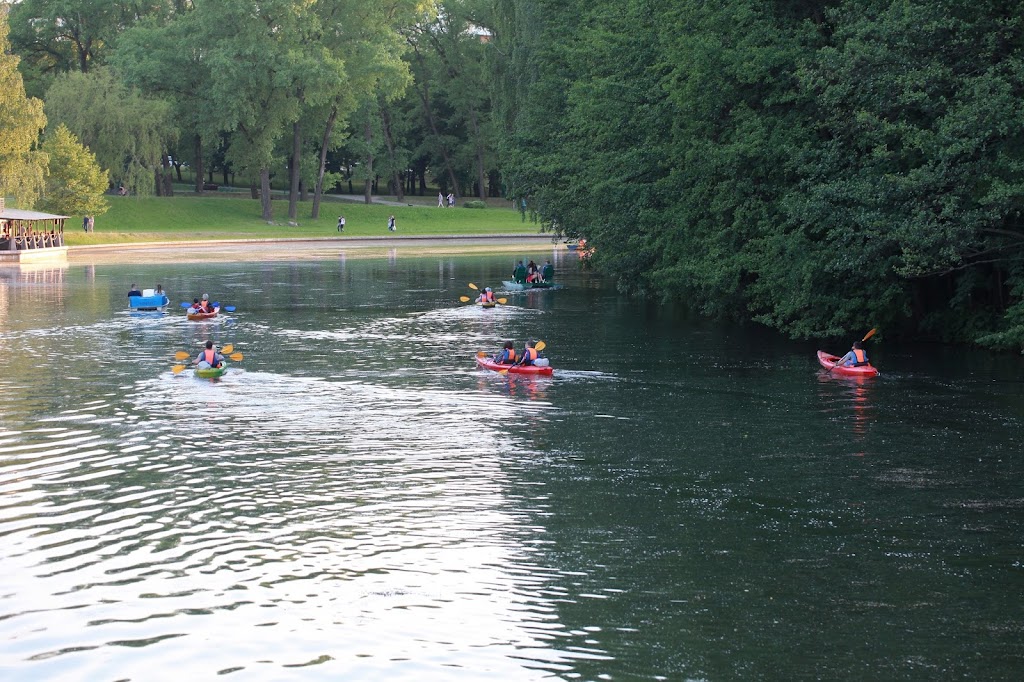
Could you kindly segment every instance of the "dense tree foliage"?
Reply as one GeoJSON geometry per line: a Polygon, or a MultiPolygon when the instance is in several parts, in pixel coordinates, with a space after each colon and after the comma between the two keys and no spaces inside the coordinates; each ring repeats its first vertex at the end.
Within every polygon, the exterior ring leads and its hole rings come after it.
{"type": "Polygon", "coordinates": [[[625,289],[679,299],[708,314],[755,319],[798,337],[835,336],[881,324],[887,331],[1013,346],[1023,345],[1024,233],[1021,222],[1024,140],[1022,3],[955,0],[849,0],[830,2],[727,0],[717,3],[659,0],[592,1],[498,0],[495,106],[503,126],[502,169],[511,192],[562,234],[587,237],[596,247],[594,264],[617,276],[625,289]]]}

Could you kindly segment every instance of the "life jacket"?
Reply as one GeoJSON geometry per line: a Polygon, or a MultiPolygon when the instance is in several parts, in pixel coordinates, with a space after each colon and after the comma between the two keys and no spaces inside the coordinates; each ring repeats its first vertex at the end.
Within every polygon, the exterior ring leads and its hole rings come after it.
{"type": "Polygon", "coordinates": [[[532,365],[538,356],[538,351],[534,348],[527,347],[524,351],[523,360],[522,365],[532,365]]]}
{"type": "Polygon", "coordinates": [[[866,353],[863,349],[852,349],[853,354],[854,352],[855,360],[852,366],[862,366],[868,364],[868,359],[866,353]]]}
{"type": "Polygon", "coordinates": [[[495,298],[493,292],[489,292],[483,291],[481,294],[482,301],[490,303],[495,301],[495,298]]]}
{"type": "Polygon", "coordinates": [[[215,349],[203,349],[203,359],[212,367],[216,366],[216,353],[215,349]]]}
{"type": "Polygon", "coordinates": [[[514,364],[516,361],[516,354],[514,349],[503,349],[504,353],[504,357],[499,358],[499,364],[514,364]]]}
{"type": "Polygon", "coordinates": [[[200,301],[198,309],[201,312],[206,313],[211,311],[210,305],[209,301],[205,300],[204,301],[200,301]]]}

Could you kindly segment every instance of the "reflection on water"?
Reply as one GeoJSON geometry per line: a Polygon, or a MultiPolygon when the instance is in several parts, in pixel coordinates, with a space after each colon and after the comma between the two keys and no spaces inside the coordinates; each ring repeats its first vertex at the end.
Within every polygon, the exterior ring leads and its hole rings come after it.
{"type": "Polygon", "coordinates": [[[885,376],[860,383],[819,374],[812,352],[767,334],[701,323],[674,311],[630,302],[559,261],[565,289],[519,295],[494,311],[458,303],[468,281],[497,283],[508,273],[508,258],[330,259],[321,261],[69,267],[54,279],[0,278],[0,667],[6,679],[151,679],[160,667],[200,679],[236,672],[256,679],[704,679],[1013,677],[1024,657],[1017,606],[1023,391],[1006,377],[1021,364],[991,355],[944,358],[880,349],[872,354],[885,376]],[[158,279],[181,300],[203,290],[238,310],[213,324],[188,323],[180,309],[145,318],[126,311],[126,284],[158,279]],[[474,353],[531,338],[544,339],[556,373],[551,378],[505,375],[475,368],[474,353]],[[216,382],[172,371],[178,350],[194,354],[207,338],[245,354],[216,382]]]}

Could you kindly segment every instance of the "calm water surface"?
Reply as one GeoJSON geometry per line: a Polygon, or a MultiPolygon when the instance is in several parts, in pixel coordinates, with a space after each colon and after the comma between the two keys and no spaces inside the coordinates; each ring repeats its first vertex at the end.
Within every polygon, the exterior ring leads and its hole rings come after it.
{"type": "Polygon", "coordinates": [[[763,331],[716,325],[624,299],[556,251],[564,290],[506,294],[510,304],[489,312],[457,302],[470,282],[498,287],[512,267],[508,257],[342,258],[286,262],[102,265],[0,271],[0,678],[108,680],[201,679],[448,680],[1017,679],[1024,668],[1024,540],[1020,527],[1024,505],[1024,368],[1019,357],[873,344],[870,349],[884,376],[864,384],[821,375],[812,356],[816,346],[785,341],[763,331]],[[165,285],[176,303],[205,292],[238,310],[216,323],[188,323],[179,307],[165,317],[128,315],[125,294],[131,282],[165,285]],[[474,369],[473,352],[531,336],[544,340],[556,372],[552,379],[511,378],[474,369]],[[171,372],[176,351],[195,353],[208,337],[245,355],[219,382],[171,372]]]}

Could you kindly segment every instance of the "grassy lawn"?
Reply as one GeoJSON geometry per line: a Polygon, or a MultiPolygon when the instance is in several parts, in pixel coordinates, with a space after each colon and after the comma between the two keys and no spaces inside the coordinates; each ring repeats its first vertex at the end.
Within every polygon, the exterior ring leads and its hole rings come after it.
{"type": "Polygon", "coordinates": [[[65,231],[65,242],[71,246],[80,245],[156,241],[187,241],[191,240],[332,237],[339,236],[336,226],[339,214],[346,217],[345,236],[386,236],[388,215],[396,215],[397,236],[532,233],[540,232],[538,224],[523,220],[518,212],[507,206],[478,209],[436,207],[436,197],[430,205],[419,204],[424,198],[410,198],[409,202],[417,205],[394,206],[337,201],[321,202],[321,218],[314,220],[310,218],[311,202],[299,202],[297,226],[288,225],[287,201],[276,196],[273,201],[274,225],[262,221],[260,203],[244,194],[211,193],[211,196],[184,196],[168,198],[107,197],[111,206],[109,212],[95,218],[95,233],[86,234],[81,230],[81,216],[69,218],[65,231]]]}

